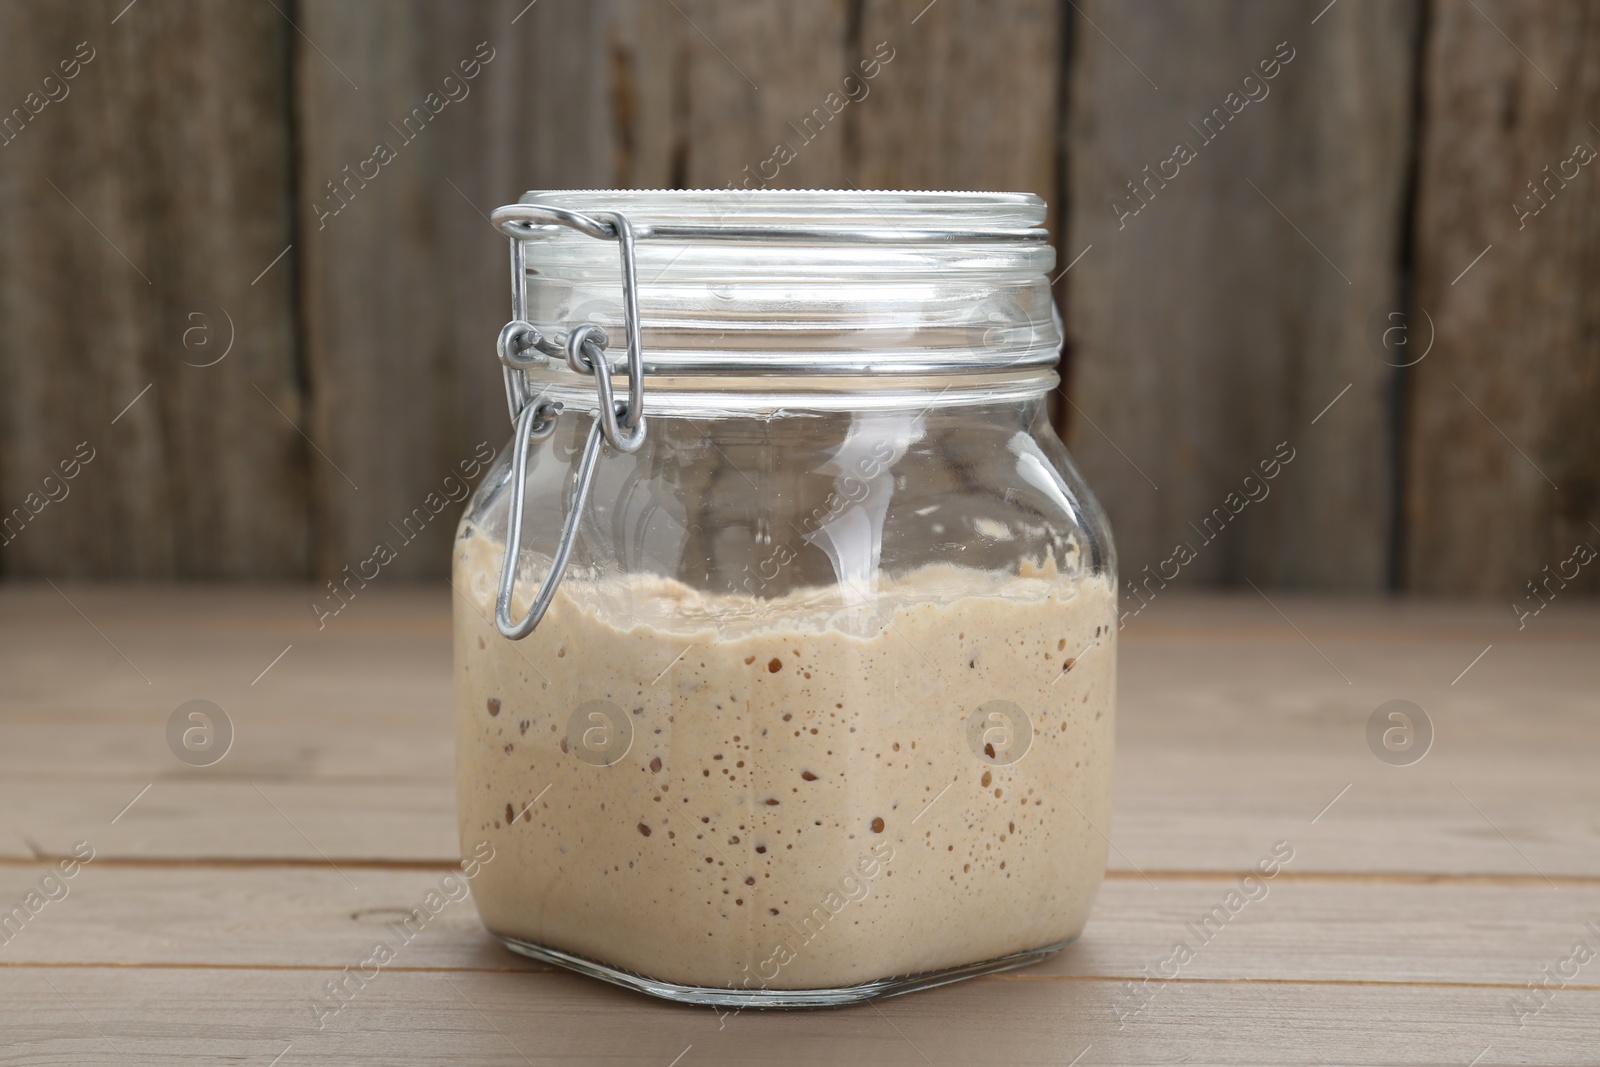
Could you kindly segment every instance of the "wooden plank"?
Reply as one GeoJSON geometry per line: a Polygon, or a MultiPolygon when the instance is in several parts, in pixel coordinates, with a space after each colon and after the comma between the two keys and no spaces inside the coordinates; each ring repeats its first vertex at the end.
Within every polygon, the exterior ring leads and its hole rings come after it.
{"type": "Polygon", "coordinates": [[[922,5],[871,1],[856,11],[841,0],[773,8],[686,2],[678,30],[687,65],[682,179],[692,186],[1028,189],[1050,198],[1054,177],[1059,22],[1055,7],[1038,0],[997,10],[947,5],[913,21],[922,5]]]}
{"type": "MultiPolygon", "coordinates": [[[[0,706],[19,732],[48,727],[64,714],[94,725],[94,736],[57,757],[42,749],[0,750],[0,767],[17,774],[135,775],[164,750],[158,726],[181,701],[201,696],[262,720],[258,725],[307,756],[302,773],[450,774],[447,762],[422,765],[362,755],[360,746],[384,741],[341,740],[387,722],[400,734],[447,738],[451,700],[449,590],[373,586],[320,628],[307,606],[312,590],[185,589],[160,592],[65,585],[60,593],[45,586],[11,586],[0,595],[0,666],[8,682],[0,706]],[[151,727],[146,745],[129,734],[151,727]]],[[[1454,748],[1496,758],[1513,738],[1553,751],[1594,739],[1596,665],[1578,653],[1600,639],[1600,614],[1576,601],[1554,606],[1521,633],[1509,613],[1491,605],[1401,604],[1378,607],[1293,597],[1195,597],[1172,592],[1130,619],[1123,633],[1122,736],[1125,745],[1289,745],[1306,736],[1332,737],[1350,727],[1321,711],[1334,704],[1362,716],[1390,695],[1401,694],[1450,713],[1454,748]],[[1539,715],[1507,714],[1532,705],[1539,715]]]]}
{"type": "MultiPolygon", "coordinates": [[[[1591,817],[1600,797],[1582,757],[1444,761],[1440,752],[1403,775],[1363,751],[1344,765],[1287,756],[1280,749],[1228,753],[1204,749],[1121,759],[1110,835],[1112,871],[1142,873],[1244,872],[1273,840],[1288,839],[1304,850],[1302,872],[1509,876],[1539,882],[1600,875],[1600,834],[1591,817]]],[[[0,811],[6,815],[0,857],[63,856],[77,840],[88,840],[109,858],[169,861],[265,858],[313,862],[325,855],[341,865],[389,861],[446,863],[459,856],[452,781],[445,779],[337,782],[284,782],[245,774],[206,781],[200,774],[133,777],[111,781],[53,781],[17,776],[0,785],[0,811]]]]}
{"type": "Polygon", "coordinates": [[[149,970],[138,973],[140,996],[129,996],[130,974],[125,968],[0,968],[0,995],[8,1005],[8,1040],[35,1064],[272,1062],[363,1064],[461,1062],[522,1067],[542,1061],[620,1064],[708,1064],[868,1062],[907,1067],[957,1063],[1001,1063],[1058,1067],[1081,1055],[1080,1064],[1186,1062],[1203,1055],[1207,1062],[1468,1064],[1477,1055],[1484,1062],[1589,1063],[1600,994],[1593,986],[1568,987],[1521,1032],[1507,1011],[1508,991],[1497,987],[1180,982],[1141,1015],[1118,1025],[1123,982],[1034,980],[1022,974],[978,980],[883,1003],[833,1011],[719,1013],[656,1002],[573,975],[381,972],[318,1031],[310,1002],[329,973],[299,970],[149,970]]]}
{"type": "Polygon", "coordinates": [[[1411,371],[1406,488],[1407,584],[1420,590],[1489,593],[1539,607],[1526,583],[1550,581],[1537,596],[1575,596],[1600,590],[1600,568],[1567,563],[1580,541],[1600,549],[1600,444],[1600,309],[1592,298],[1600,273],[1593,251],[1600,238],[1600,174],[1579,159],[1600,153],[1600,79],[1591,60],[1600,46],[1600,28],[1585,5],[1565,3],[1531,5],[1485,0],[1477,6],[1433,3],[1426,63],[1417,224],[1417,302],[1438,331],[1432,355],[1411,371]]]}
{"type": "MultiPolygon", "coordinates": [[[[1060,954],[1023,972],[1028,979],[1102,979],[1138,981],[1147,973],[1174,978],[1174,965],[1159,966],[1182,940],[1195,955],[1176,970],[1186,981],[1253,978],[1277,982],[1345,982],[1380,977],[1391,983],[1492,984],[1516,991],[1539,977],[1542,963],[1565,957],[1576,940],[1600,941],[1590,924],[1600,906],[1600,879],[1573,885],[1411,882],[1381,879],[1309,880],[1293,877],[1298,855],[1276,878],[1247,885],[1253,899],[1220,918],[1213,913],[1239,885],[1235,878],[1112,878],[1102,887],[1084,938],[1060,954]],[[1303,947],[1320,941],[1328,947],[1310,954],[1303,947]]],[[[452,882],[439,889],[448,870],[345,869],[342,875],[329,867],[98,866],[92,861],[66,882],[68,895],[47,905],[0,946],[0,966],[102,966],[343,968],[361,961],[390,923],[420,907],[430,891],[453,896],[400,951],[396,965],[419,970],[529,971],[549,969],[505,950],[482,928],[473,905],[452,882]]],[[[46,865],[0,866],[0,899],[9,905],[37,888],[46,865]]]]}
{"type": "Polygon", "coordinates": [[[603,101],[610,137],[612,179],[607,184],[620,188],[653,188],[680,187],[686,184],[689,148],[687,130],[689,91],[688,36],[696,33],[674,5],[617,0],[605,0],[594,5],[604,11],[608,74],[603,101]]]}
{"type": "Polygon", "coordinates": [[[532,187],[605,186],[614,182],[605,7],[503,1],[458,10],[417,2],[382,10],[319,0],[302,5],[300,22],[315,47],[297,51],[296,99],[300,141],[301,228],[305,235],[305,336],[311,400],[310,434],[326,454],[312,465],[319,519],[317,571],[329,576],[368,557],[381,539],[399,554],[384,570],[405,577],[444,575],[459,506],[448,507],[413,539],[395,528],[482,446],[499,450],[509,435],[493,338],[510,313],[504,241],[487,226],[487,212],[532,187]],[[394,150],[391,162],[367,165],[380,143],[394,150]]]}
{"type": "Polygon", "coordinates": [[[894,57],[874,80],[857,116],[859,183],[865,188],[915,188],[1029,191],[1046,198],[1058,218],[1056,169],[1062,53],[1061,6],[1041,0],[995,5],[947,4],[928,6],[925,0],[868,0],[863,7],[859,52],[870,58],[884,44],[894,57]]]}
{"type": "Polygon", "coordinates": [[[0,138],[0,210],[8,232],[0,256],[0,499],[13,524],[0,537],[0,574],[141,577],[303,578],[309,552],[305,445],[289,419],[299,418],[293,314],[293,241],[287,73],[290,26],[266,5],[149,4],[118,14],[125,5],[102,0],[92,4],[13,3],[0,9],[0,99],[12,124],[0,138]],[[60,465],[75,458],[89,461],[66,481],[60,465]]]}
{"type": "Polygon", "coordinates": [[[409,777],[451,779],[452,686],[448,587],[360,589],[338,614],[319,621],[308,607],[317,589],[265,592],[235,587],[170,591],[100,590],[65,584],[59,593],[48,586],[10,587],[0,597],[0,675],[8,680],[0,706],[8,720],[0,778],[40,777],[57,781],[122,776],[140,786],[159,776],[338,780],[352,775],[382,781],[409,777]],[[167,749],[165,723],[179,705],[198,698],[220,705],[234,726],[235,744],[224,761],[204,770],[186,768],[167,749]]]}
{"type": "Polygon", "coordinates": [[[1374,590],[1386,585],[1391,509],[1390,369],[1378,361],[1363,337],[1370,313],[1397,298],[1417,4],[1350,0],[1320,14],[1326,3],[1231,0],[1203,5],[1164,3],[1157,14],[1101,1],[1077,4],[1064,149],[1068,162],[1068,261],[1083,253],[1067,280],[1067,319],[1073,355],[1069,442],[1112,519],[1124,577],[1157,572],[1184,540],[1198,557],[1165,569],[1190,581],[1374,590]],[[1296,458],[1274,482],[1260,483],[1260,468],[1282,441],[1296,458]],[[1208,534],[1201,529],[1214,509],[1225,509],[1208,534]]]}
{"type": "MultiPolygon", "coordinates": [[[[1277,743],[1231,744],[1174,739],[1158,746],[1146,739],[1161,728],[1137,722],[1119,756],[1112,841],[1111,869],[1127,872],[1239,871],[1250,866],[1263,844],[1283,837],[1304,847],[1302,870],[1513,875],[1529,879],[1600,874],[1600,835],[1589,818],[1600,798],[1587,770],[1593,738],[1533,747],[1510,726],[1474,754],[1451,751],[1461,741],[1457,731],[1414,768],[1380,765],[1362,745],[1364,718],[1351,715],[1344,729],[1303,734],[1301,743],[1330,753],[1322,757],[1286,752],[1288,729],[1271,729],[1277,743]]],[[[166,858],[271,856],[309,858],[321,851],[341,862],[380,858],[444,863],[456,854],[453,781],[446,773],[450,752],[448,730],[407,731],[372,752],[404,772],[410,747],[427,751],[428,777],[394,776],[384,767],[361,768],[356,758],[360,738],[382,731],[353,729],[308,760],[303,745],[312,729],[289,730],[281,740],[239,739],[240,752],[209,771],[184,771],[159,745],[164,718],[152,717],[134,743],[147,753],[143,776],[133,769],[64,775],[7,769],[0,797],[7,832],[0,835],[0,856],[59,855],[84,838],[112,856],[166,858]],[[111,820],[138,796],[138,804],[113,827],[111,820]]],[[[33,747],[33,731],[18,731],[25,749],[33,747]]],[[[54,751],[68,748],[58,731],[54,751]]],[[[1459,732],[1464,723],[1440,719],[1459,732]]]]}
{"type": "Polygon", "coordinates": [[[278,783],[268,779],[226,782],[147,778],[142,781],[61,784],[9,781],[0,785],[0,810],[6,814],[6,833],[0,837],[0,855],[65,857],[77,841],[87,841],[108,861],[121,858],[176,860],[213,859],[323,862],[324,856],[341,865],[404,862],[448,863],[459,858],[453,783],[447,781],[310,785],[278,783]]]}
{"type": "MultiPolygon", "coordinates": [[[[69,712],[112,736],[88,740],[58,764],[41,750],[13,759],[0,749],[0,766],[10,771],[94,775],[133,773],[161,749],[141,749],[117,732],[132,723],[155,722],[183,700],[200,697],[266,714],[286,738],[297,731],[313,765],[328,758],[327,740],[346,727],[365,731],[377,716],[390,715],[395,725],[447,735],[450,694],[450,590],[397,585],[365,589],[320,629],[308,605],[316,590],[214,587],[153,591],[108,587],[12,585],[0,592],[0,668],[7,680],[0,707],[21,730],[69,712]]],[[[1267,736],[1285,741],[1337,727],[1315,711],[1334,699],[1360,710],[1364,701],[1400,692],[1426,704],[1449,699],[1453,716],[1471,715],[1471,732],[1452,742],[1494,754],[1512,730],[1554,748],[1593,737],[1596,665],[1576,653],[1600,639],[1600,615],[1580,601],[1555,604],[1522,632],[1509,612],[1494,605],[1347,602],[1287,596],[1199,596],[1171,591],[1128,618],[1123,634],[1123,739],[1141,743],[1167,737],[1184,746],[1213,736],[1229,744],[1267,736]],[[1541,709],[1538,719],[1506,714],[1532,700],[1541,709]],[[1341,670],[1362,687],[1349,696],[1341,670]]],[[[387,758],[364,760],[367,769],[401,773],[387,758]]]]}
{"type": "Polygon", "coordinates": [[[859,57],[850,52],[848,4],[843,0],[787,5],[725,4],[703,1],[678,5],[690,30],[682,35],[685,51],[687,98],[684,185],[703,188],[836,187],[850,175],[850,140],[844,111],[837,115],[824,103],[829,93],[843,94],[842,83],[859,57]],[[790,152],[778,154],[780,144],[790,152]]]}

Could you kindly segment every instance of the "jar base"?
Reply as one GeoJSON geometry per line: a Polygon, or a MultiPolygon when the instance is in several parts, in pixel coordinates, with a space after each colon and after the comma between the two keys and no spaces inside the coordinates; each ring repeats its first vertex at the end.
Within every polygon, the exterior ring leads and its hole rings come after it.
{"type": "Polygon", "coordinates": [[[621,970],[587,958],[501,934],[494,934],[507,948],[519,954],[665,1000],[694,1005],[755,1009],[839,1007],[940,986],[970,978],[1027,966],[1050,957],[1073,942],[1073,938],[1044,947],[931,972],[878,979],[846,987],[786,990],[700,987],[668,982],[621,970]]]}

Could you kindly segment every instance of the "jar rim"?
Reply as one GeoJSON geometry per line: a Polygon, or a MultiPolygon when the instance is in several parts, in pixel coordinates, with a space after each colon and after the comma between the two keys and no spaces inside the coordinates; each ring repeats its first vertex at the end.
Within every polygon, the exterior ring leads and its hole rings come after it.
{"type": "Polygon", "coordinates": [[[623,211],[636,226],[685,224],[732,231],[754,225],[778,230],[845,231],[879,228],[909,232],[959,231],[976,240],[985,237],[1047,243],[1045,200],[1033,193],[968,190],[748,189],[731,186],[721,189],[563,189],[525,192],[518,203],[543,204],[578,212],[623,211]]]}

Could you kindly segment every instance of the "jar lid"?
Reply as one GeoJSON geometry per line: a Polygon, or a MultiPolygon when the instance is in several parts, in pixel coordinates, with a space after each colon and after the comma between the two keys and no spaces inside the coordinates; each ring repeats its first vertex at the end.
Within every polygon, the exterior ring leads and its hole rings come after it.
{"type": "Polygon", "coordinates": [[[807,241],[813,234],[848,242],[914,243],[920,240],[1047,242],[1047,232],[1043,229],[1047,208],[1042,198],[1030,193],[969,191],[732,189],[564,190],[526,192],[519,203],[544,204],[584,213],[599,211],[627,213],[640,239],[718,239],[749,231],[752,239],[807,241]],[[686,228],[712,230],[712,234],[685,233],[686,228]]]}
{"type": "MultiPolygon", "coordinates": [[[[591,322],[606,330],[608,363],[625,348],[626,324],[616,242],[604,219],[624,215],[635,236],[638,318],[645,376],[811,376],[877,378],[1048,368],[1056,364],[1061,344],[1048,277],[1056,256],[1043,226],[1047,205],[1032,193],[725,189],[721,190],[575,190],[528,192],[518,204],[495,211],[495,223],[521,247],[527,318],[555,347],[570,330],[591,322]]],[[[553,359],[528,374],[554,385],[579,374],[553,359]]]]}

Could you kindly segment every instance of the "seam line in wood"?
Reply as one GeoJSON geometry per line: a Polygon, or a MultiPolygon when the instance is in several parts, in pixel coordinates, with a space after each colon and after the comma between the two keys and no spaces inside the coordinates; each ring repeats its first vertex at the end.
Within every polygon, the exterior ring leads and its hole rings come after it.
{"type": "MultiPolygon", "coordinates": [[[[1170,979],[1157,977],[1150,980],[1156,983],[1172,982],[1190,984],[1254,984],[1318,986],[1503,989],[1518,991],[1526,990],[1527,983],[1508,981],[1501,982],[1454,980],[1354,979],[1257,977],[1180,977],[1170,979]]],[[[1109,976],[1031,974],[1011,972],[978,977],[1000,981],[1050,982],[1055,981],[1105,981],[1120,982],[1145,980],[1143,975],[1109,976]]],[[[1583,985],[1569,983],[1561,987],[1561,991],[1585,991],[1600,992],[1600,985],[1583,985]]]]}
{"type": "MultiPolygon", "coordinates": [[[[231,970],[250,971],[346,971],[349,967],[330,964],[236,963],[224,962],[140,961],[68,961],[62,962],[23,960],[19,961],[0,961],[0,968],[37,969],[64,968],[91,969],[231,970]]],[[[524,966],[482,967],[417,966],[383,966],[384,971],[419,973],[572,973],[564,968],[531,964],[524,966]]]]}
{"type": "MultiPolygon", "coordinates": [[[[1302,870],[1296,871],[1280,870],[1273,881],[1286,882],[1366,882],[1388,884],[1495,884],[1512,886],[1524,884],[1586,886],[1600,885],[1600,875],[1570,874],[1553,874],[1548,877],[1537,873],[1505,872],[1453,872],[1302,870]]],[[[1144,872],[1154,879],[1170,881],[1231,881],[1257,872],[1253,870],[1156,869],[1146,868],[1144,872]]],[[[1106,880],[1143,880],[1141,872],[1116,869],[1105,872],[1106,880]]]]}
{"type": "MultiPolygon", "coordinates": [[[[1303,986],[1453,988],[1523,990],[1527,983],[1453,980],[1344,979],[1260,977],[1180,977],[1158,978],[1154,981],[1190,984],[1262,984],[1303,986]]],[[[338,972],[349,968],[331,964],[294,964],[205,962],[25,961],[0,961],[0,968],[35,969],[133,969],[338,972]]],[[[1142,975],[1064,975],[1009,972],[976,977],[980,981],[1117,983],[1142,980],[1142,975]]],[[[389,966],[383,970],[405,973],[570,974],[565,968],[530,966],[507,967],[389,966]]],[[[1600,992],[1600,984],[1568,983],[1561,990],[1600,992]]]]}
{"type": "MultiPolygon", "coordinates": [[[[1600,886],[1600,875],[1555,874],[1544,875],[1514,873],[1473,873],[1283,870],[1273,880],[1283,882],[1365,882],[1377,884],[1546,886],[1550,883],[1575,887],[1600,886]]],[[[321,857],[168,857],[98,856],[94,862],[96,867],[167,869],[205,868],[228,869],[282,868],[286,869],[325,868],[329,862],[321,857]]],[[[1104,874],[1107,880],[1143,880],[1144,876],[1163,881],[1231,881],[1256,872],[1247,869],[1231,870],[1163,869],[1146,868],[1144,873],[1111,869],[1104,874]]],[[[459,866],[452,860],[362,858],[335,857],[334,862],[343,868],[406,871],[449,871],[459,866]]],[[[0,856],[0,867],[41,867],[69,858],[64,854],[42,854],[38,856],[0,856]]]]}

